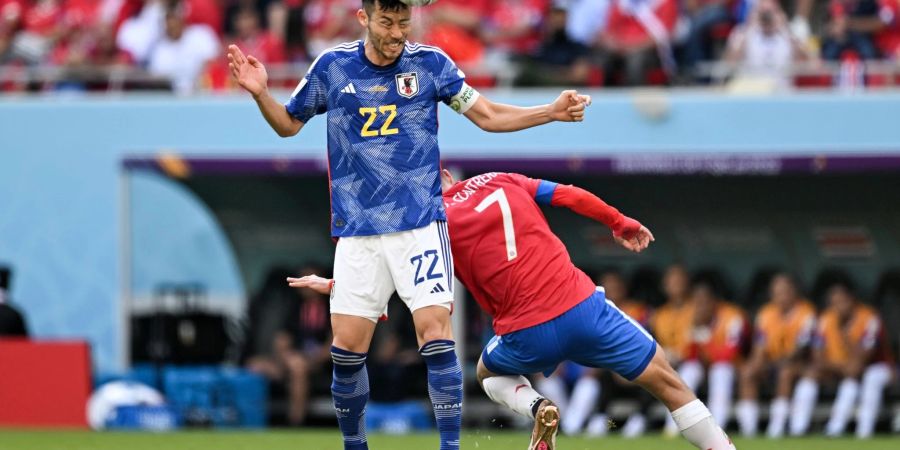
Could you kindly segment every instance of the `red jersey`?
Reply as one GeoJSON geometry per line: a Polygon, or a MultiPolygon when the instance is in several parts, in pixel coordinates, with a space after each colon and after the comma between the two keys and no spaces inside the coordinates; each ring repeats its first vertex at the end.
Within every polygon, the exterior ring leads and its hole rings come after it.
{"type": "Polygon", "coordinates": [[[564,245],[552,231],[537,203],[551,204],[557,184],[510,173],[486,173],[455,184],[443,194],[448,222],[451,246],[457,276],[484,310],[493,317],[493,327],[496,334],[503,335],[548,321],[559,316],[590,296],[597,289],[591,278],[574,266],[564,245]]]}

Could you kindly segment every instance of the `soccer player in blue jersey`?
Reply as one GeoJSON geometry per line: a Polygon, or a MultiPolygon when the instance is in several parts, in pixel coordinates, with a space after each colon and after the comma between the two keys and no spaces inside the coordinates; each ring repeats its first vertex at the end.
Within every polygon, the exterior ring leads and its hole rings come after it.
{"type": "Polygon", "coordinates": [[[365,361],[377,320],[385,313],[389,296],[395,291],[411,310],[422,355],[427,365],[429,390],[441,438],[440,450],[459,449],[462,395],[462,373],[454,349],[449,318],[452,304],[453,268],[441,191],[437,131],[437,102],[443,102],[487,132],[515,131],[555,121],[580,122],[591,98],[566,90],[551,104],[526,108],[491,102],[465,83],[465,76],[439,48],[406,42],[412,25],[410,7],[397,0],[363,0],[357,19],[368,32],[365,40],[339,45],[320,54],[285,105],[278,102],[267,91],[267,74],[261,62],[232,45],[228,50],[229,66],[235,80],[252,95],[265,119],[281,137],[296,135],[313,116],[327,112],[329,173],[331,188],[331,234],[337,239],[331,303],[334,369],[332,391],[345,449],[367,449],[363,415],[369,392],[365,361]]]}

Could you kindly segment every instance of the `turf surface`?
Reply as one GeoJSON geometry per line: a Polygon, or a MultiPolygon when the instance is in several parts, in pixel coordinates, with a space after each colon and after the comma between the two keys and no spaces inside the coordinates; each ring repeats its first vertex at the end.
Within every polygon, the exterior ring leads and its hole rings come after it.
{"type": "MultiPolygon", "coordinates": [[[[110,433],[0,430],[0,450],[342,450],[337,430],[234,432],[212,432],[198,431],[161,434],[135,433],[110,433]]],[[[777,440],[736,440],[737,449],[745,450],[900,450],[900,436],[892,437],[885,436],[867,441],[858,441],[854,439],[828,439],[819,437],[777,440]]],[[[610,437],[601,439],[560,438],[558,444],[559,450],[689,450],[694,448],[682,440],[653,437],[631,440],[610,437]]],[[[524,432],[513,432],[484,431],[464,432],[461,449],[494,450],[526,450],[529,436],[524,432]]],[[[370,449],[375,450],[428,450],[437,449],[437,434],[415,434],[403,436],[374,435],[370,437],[370,449]]]]}

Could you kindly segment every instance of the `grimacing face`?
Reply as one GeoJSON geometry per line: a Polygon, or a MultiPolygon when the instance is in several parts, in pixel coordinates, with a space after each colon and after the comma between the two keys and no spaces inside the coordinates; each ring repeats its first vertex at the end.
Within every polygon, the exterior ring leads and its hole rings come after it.
{"type": "Polygon", "coordinates": [[[408,36],[411,31],[411,8],[401,8],[397,10],[382,10],[378,2],[369,14],[363,8],[359,11],[358,16],[362,24],[367,27],[368,38],[374,49],[382,59],[391,62],[401,55],[408,36]]]}

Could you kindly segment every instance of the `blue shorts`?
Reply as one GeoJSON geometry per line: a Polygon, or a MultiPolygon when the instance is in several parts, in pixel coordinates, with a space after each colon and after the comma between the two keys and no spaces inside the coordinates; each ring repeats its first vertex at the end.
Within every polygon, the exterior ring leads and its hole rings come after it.
{"type": "Polygon", "coordinates": [[[560,362],[569,360],[585,366],[612,370],[629,380],[633,380],[643,372],[655,353],[657,344],[648,332],[606,298],[601,287],[591,296],[555,319],[524,329],[492,338],[482,352],[482,360],[487,369],[498,375],[517,375],[541,372],[548,377],[560,362]]]}

